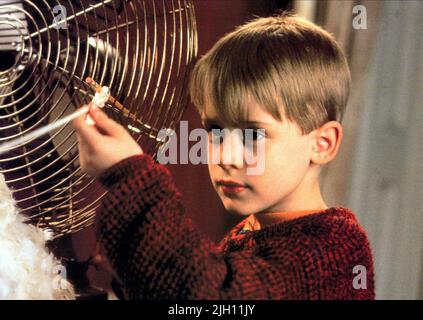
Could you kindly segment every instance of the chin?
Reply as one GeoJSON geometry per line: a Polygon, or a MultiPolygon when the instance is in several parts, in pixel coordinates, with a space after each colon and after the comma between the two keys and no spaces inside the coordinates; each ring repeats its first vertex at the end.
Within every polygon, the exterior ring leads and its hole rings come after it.
{"type": "Polygon", "coordinates": [[[230,203],[228,203],[227,199],[222,199],[222,202],[224,206],[226,211],[232,215],[240,216],[241,217],[247,217],[253,213],[251,210],[251,208],[249,208],[246,206],[237,205],[232,202],[234,201],[230,201],[230,203]]]}

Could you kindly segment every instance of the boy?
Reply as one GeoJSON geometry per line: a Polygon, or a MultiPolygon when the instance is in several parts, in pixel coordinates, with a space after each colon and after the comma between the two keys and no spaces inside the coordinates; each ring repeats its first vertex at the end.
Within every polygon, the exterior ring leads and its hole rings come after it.
{"type": "Polygon", "coordinates": [[[98,218],[99,238],[128,297],[132,299],[374,299],[373,261],[367,237],[350,210],[342,207],[328,208],[321,195],[318,178],[321,167],[334,159],[342,138],[341,120],[347,101],[350,82],[350,74],[345,57],[332,36],[320,28],[299,18],[285,15],[256,19],[222,38],[196,65],[191,79],[190,94],[210,135],[209,151],[224,156],[222,145],[229,136],[215,134],[222,129],[253,129],[253,154],[261,142],[265,142],[263,174],[247,175],[247,168],[253,166],[231,153],[229,162],[208,163],[211,180],[227,211],[247,217],[216,246],[195,228],[191,220],[185,216],[180,197],[166,168],[153,162],[123,128],[94,107],[89,110],[96,126],[85,126],[83,117],[76,119],[74,125],[78,135],[81,166],[88,173],[99,178],[109,192],[103,201],[98,218]]]}

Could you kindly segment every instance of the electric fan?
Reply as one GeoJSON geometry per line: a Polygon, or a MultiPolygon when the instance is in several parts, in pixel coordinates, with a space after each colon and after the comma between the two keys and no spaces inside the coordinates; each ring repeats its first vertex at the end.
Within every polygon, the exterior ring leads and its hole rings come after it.
{"type": "MultiPolygon", "coordinates": [[[[81,106],[91,101],[94,93],[84,81],[85,77],[92,77],[97,83],[110,87],[110,92],[128,111],[123,112],[113,104],[107,104],[104,109],[108,115],[125,126],[135,139],[141,143],[145,151],[154,155],[162,142],[158,137],[158,132],[164,128],[173,128],[180,119],[188,101],[186,91],[187,77],[197,53],[197,35],[194,8],[191,0],[114,0],[94,1],[6,0],[0,3],[0,144],[10,141],[72,113],[81,106]]],[[[76,135],[69,123],[45,135],[8,150],[0,156],[0,172],[4,174],[19,208],[38,227],[52,229],[56,237],[75,232],[92,224],[96,209],[105,192],[96,181],[82,173],[79,166],[76,135]]]]}

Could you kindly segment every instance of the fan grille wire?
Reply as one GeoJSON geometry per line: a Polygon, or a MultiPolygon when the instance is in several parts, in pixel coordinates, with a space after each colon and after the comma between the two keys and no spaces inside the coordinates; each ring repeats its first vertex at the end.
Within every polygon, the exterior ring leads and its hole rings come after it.
{"type": "MultiPolygon", "coordinates": [[[[129,110],[129,114],[124,114],[113,105],[106,105],[105,110],[108,115],[123,125],[142,146],[145,151],[155,155],[161,142],[156,138],[162,128],[173,128],[180,119],[188,101],[186,92],[187,78],[198,51],[194,6],[191,0],[77,1],[50,1],[2,0],[0,4],[0,128],[0,143],[5,142],[48,124],[69,114],[92,99],[93,93],[83,79],[89,76],[101,84],[109,87],[112,95],[129,110]]],[[[33,222],[42,228],[52,229],[56,237],[79,231],[93,223],[95,211],[106,191],[92,178],[81,172],[79,165],[76,134],[68,123],[59,129],[8,151],[0,157],[0,172],[5,175],[7,184],[12,190],[18,206],[33,222]]]]}

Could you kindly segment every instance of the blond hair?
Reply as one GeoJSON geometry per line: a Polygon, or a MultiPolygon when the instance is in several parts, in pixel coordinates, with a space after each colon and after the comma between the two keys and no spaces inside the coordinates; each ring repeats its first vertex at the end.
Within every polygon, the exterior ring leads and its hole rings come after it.
{"type": "Polygon", "coordinates": [[[201,113],[208,102],[215,107],[220,118],[231,125],[237,125],[248,117],[248,105],[252,102],[258,103],[276,119],[281,120],[283,116],[298,125],[303,133],[307,133],[332,120],[341,122],[349,95],[350,73],[346,59],[340,47],[331,34],[310,22],[286,13],[274,17],[258,18],[236,29],[219,40],[208,53],[197,62],[190,80],[190,93],[192,101],[201,113]]]}

